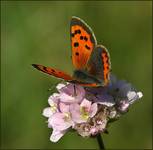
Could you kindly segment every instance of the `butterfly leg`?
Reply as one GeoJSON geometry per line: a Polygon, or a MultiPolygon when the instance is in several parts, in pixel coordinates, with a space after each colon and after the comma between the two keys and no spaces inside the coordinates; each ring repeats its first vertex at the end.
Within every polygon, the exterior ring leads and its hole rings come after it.
{"type": "MultiPolygon", "coordinates": [[[[93,93],[93,94],[98,100],[98,93],[93,93]]],[[[85,88],[86,91],[90,93],[91,93],[91,89],[90,91],[89,88],[85,88]]]]}
{"type": "Polygon", "coordinates": [[[74,86],[74,96],[77,96],[76,87],[75,83],[74,86]]]}

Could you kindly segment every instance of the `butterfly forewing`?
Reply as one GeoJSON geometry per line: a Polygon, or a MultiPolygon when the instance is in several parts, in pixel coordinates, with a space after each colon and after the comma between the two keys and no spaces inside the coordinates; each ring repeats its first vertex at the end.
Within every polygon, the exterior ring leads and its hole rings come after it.
{"type": "Polygon", "coordinates": [[[94,49],[96,44],[97,44],[94,34],[88,25],[83,21],[80,18],[76,17],[72,17],[71,23],[70,26],[71,41],[72,55],[72,62],[75,68],[76,69],[81,70],[79,69],[84,69],[90,57],[92,52],[94,49]]]}
{"type": "Polygon", "coordinates": [[[72,79],[72,77],[66,73],[57,69],[43,66],[44,65],[32,64],[32,66],[41,71],[48,74],[53,76],[59,78],[63,79],[67,81],[71,81],[72,79]]]}

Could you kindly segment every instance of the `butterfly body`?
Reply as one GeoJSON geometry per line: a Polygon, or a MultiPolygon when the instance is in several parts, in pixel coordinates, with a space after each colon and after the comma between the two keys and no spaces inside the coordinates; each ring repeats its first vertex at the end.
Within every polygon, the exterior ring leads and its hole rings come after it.
{"type": "Polygon", "coordinates": [[[87,73],[86,71],[82,70],[75,70],[73,76],[74,79],[79,82],[90,83],[95,83],[100,84],[101,83],[100,80],[97,79],[93,76],[87,73]]]}
{"type": "Polygon", "coordinates": [[[101,45],[97,45],[97,42],[93,32],[91,29],[84,21],[77,17],[72,17],[70,25],[71,49],[72,47],[72,62],[75,69],[74,72],[72,76],[60,70],[54,68],[48,67],[42,66],[44,65],[33,64],[33,67],[43,72],[58,78],[63,79],[68,82],[78,84],[82,86],[93,87],[104,86],[108,85],[109,81],[109,77],[111,68],[109,53],[105,47],[101,45]]]}

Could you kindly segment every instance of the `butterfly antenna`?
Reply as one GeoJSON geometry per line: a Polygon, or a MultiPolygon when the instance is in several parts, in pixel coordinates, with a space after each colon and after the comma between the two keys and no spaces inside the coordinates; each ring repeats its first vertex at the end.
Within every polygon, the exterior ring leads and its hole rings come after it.
{"type": "Polygon", "coordinates": [[[54,91],[54,87],[52,85],[52,87],[48,89],[48,91],[53,92],[54,91]]]}

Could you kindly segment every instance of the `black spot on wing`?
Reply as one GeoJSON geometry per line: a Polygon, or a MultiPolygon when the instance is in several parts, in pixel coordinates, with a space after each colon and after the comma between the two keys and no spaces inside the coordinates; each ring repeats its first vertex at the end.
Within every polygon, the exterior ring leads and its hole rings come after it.
{"type": "Polygon", "coordinates": [[[85,36],[84,35],[84,40],[87,41],[89,39],[85,36]]]}
{"type": "Polygon", "coordinates": [[[81,34],[81,30],[78,30],[77,33],[80,34],[81,34]]]}
{"type": "Polygon", "coordinates": [[[74,34],[77,34],[77,30],[76,29],[74,34]]]}
{"type": "Polygon", "coordinates": [[[90,47],[87,45],[85,45],[85,48],[89,50],[90,50],[90,47]]]}
{"type": "Polygon", "coordinates": [[[74,54],[77,56],[79,56],[79,53],[77,52],[74,54]]]}
{"type": "Polygon", "coordinates": [[[47,67],[43,66],[43,68],[46,72],[47,71],[47,67]]]}
{"type": "Polygon", "coordinates": [[[55,70],[53,69],[50,70],[53,72],[55,72],[55,70]]]}
{"type": "Polygon", "coordinates": [[[71,36],[74,37],[76,35],[73,33],[71,33],[71,36]]]}
{"type": "Polygon", "coordinates": [[[75,17],[72,17],[72,19],[70,25],[73,26],[78,25],[82,27],[87,33],[91,35],[90,38],[91,41],[94,45],[95,47],[96,41],[93,31],[92,31],[90,27],[89,29],[89,27],[84,21],[79,18],[75,17]]]}
{"type": "Polygon", "coordinates": [[[81,30],[79,29],[74,31],[76,32],[73,34],[81,34],[81,30]]]}
{"type": "Polygon", "coordinates": [[[76,42],[74,43],[74,47],[78,47],[80,45],[78,44],[80,43],[76,42]]]}
{"type": "Polygon", "coordinates": [[[80,36],[80,40],[83,40],[83,36],[80,36]]]}

